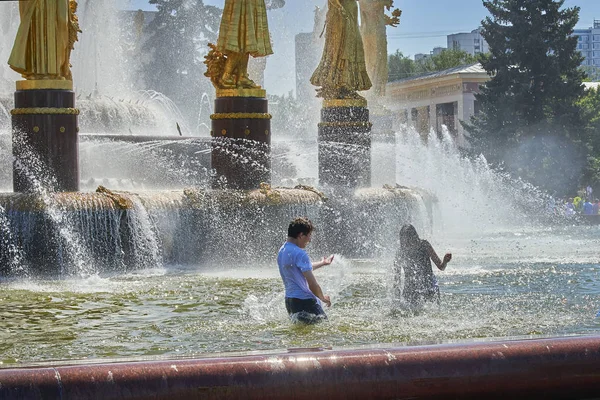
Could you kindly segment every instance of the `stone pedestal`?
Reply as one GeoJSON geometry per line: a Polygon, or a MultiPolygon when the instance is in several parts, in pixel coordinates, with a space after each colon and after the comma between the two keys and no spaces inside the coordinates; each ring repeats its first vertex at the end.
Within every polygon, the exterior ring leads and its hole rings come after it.
{"type": "Polygon", "coordinates": [[[62,191],[79,191],[78,138],[78,125],[77,116],[79,112],[75,107],[75,95],[72,90],[56,89],[27,89],[15,91],[15,109],[11,111],[13,130],[13,154],[15,158],[13,169],[13,187],[15,192],[30,192],[38,184],[51,190],[62,191]]]}
{"type": "Polygon", "coordinates": [[[218,97],[215,101],[215,113],[211,115],[212,124],[211,129],[212,142],[211,147],[211,157],[212,167],[216,174],[212,183],[213,188],[224,188],[246,190],[258,188],[261,182],[271,183],[270,145],[271,137],[270,122],[271,116],[268,112],[268,102],[266,98],[256,97],[218,97]]]}
{"type": "Polygon", "coordinates": [[[318,132],[319,183],[321,187],[327,186],[343,188],[353,188],[370,186],[371,172],[371,124],[369,120],[369,113],[364,100],[324,100],[318,132]]]}

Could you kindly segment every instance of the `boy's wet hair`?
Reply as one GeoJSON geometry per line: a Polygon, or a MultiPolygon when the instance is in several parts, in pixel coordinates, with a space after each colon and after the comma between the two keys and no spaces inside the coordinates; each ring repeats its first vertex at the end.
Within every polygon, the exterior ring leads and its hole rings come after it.
{"type": "Polygon", "coordinates": [[[308,218],[304,217],[298,217],[291,221],[288,227],[288,237],[296,238],[302,233],[307,235],[313,231],[314,227],[312,223],[308,218]]]}

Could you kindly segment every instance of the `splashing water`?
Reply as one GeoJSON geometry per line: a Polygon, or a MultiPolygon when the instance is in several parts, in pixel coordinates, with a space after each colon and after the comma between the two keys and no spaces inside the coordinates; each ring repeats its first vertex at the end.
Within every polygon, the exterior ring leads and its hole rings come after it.
{"type": "Polygon", "coordinates": [[[10,223],[6,216],[6,209],[0,205],[0,246],[8,252],[8,266],[0,267],[0,271],[3,271],[6,267],[8,273],[3,272],[1,275],[10,275],[22,277],[26,277],[29,275],[27,266],[23,262],[23,253],[21,248],[15,243],[10,227],[10,223]]]}
{"type": "Polygon", "coordinates": [[[29,181],[34,193],[36,193],[44,204],[44,212],[49,218],[56,230],[64,247],[61,253],[62,257],[68,261],[62,264],[68,268],[74,268],[74,270],[64,270],[60,273],[67,274],[73,274],[79,276],[89,276],[93,271],[93,260],[88,256],[89,252],[82,237],[74,230],[74,223],[70,218],[68,214],[51,194],[51,189],[58,186],[56,179],[48,173],[46,166],[39,158],[33,149],[24,142],[16,142],[15,144],[19,147],[21,158],[17,159],[15,165],[29,181]]]}
{"type": "Polygon", "coordinates": [[[198,112],[196,126],[195,130],[197,135],[202,136],[209,136],[211,129],[209,125],[204,121],[208,120],[204,114],[205,112],[209,115],[213,113],[213,108],[210,97],[207,93],[202,93],[198,112]]]}
{"type": "Polygon", "coordinates": [[[145,207],[137,196],[132,196],[132,200],[134,208],[130,218],[132,219],[130,226],[135,227],[132,231],[133,241],[135,247],[134,252],[135,256],[134,260],[134,265],[141,265],[145,268],[160,268],[162,265],[162,260],[161,249],[159,245],[159,241],[156,234],[156,228],[151,219],[145,207]]]}
{"type": "MultiPolygon", "coordinates": [[[[434,132],[430,132],[425,146],[421,137],[413,128],[405,127],[397,135],[397,151],[396,162],[398,184],[418,187],[430,192],[437,198],[438,214],[435,223],[445,231],[468,232],[494,231],[517,226],[527,226],[536,210],[532,208],[527,209],[527,199],[532,196],[541,196],[541,192],[532,186],[513,179],[490,168],[483,156],[473,160],[462,155],[449,132],[444,128],[440,140],[434,132]]],[[[534,207],[531,201],[528,207],[534,207]]]]}
{"type": "Polygon", "coordinates": [[[169,140],[144,141],[139,143],[114,140],[107,137],[102,138],[91,135],[80,138],[80,164],[82,187],[93,191],[99,184],[118,190],[151,190],[179,188],[193,186],[200,187],[206,187],[209,179],[210,153],[210,143],[201,139],[169,140]]]}
{"type": "Polygon", "coordinates": [[[121,27],[124,22],[119,20],[116,0],[83,0],[79,2],[77,13],[80,25],[84,32],[80,34],[71,58],[75,88],[78,93],[90,94],[101,90],[104,95],[120,95],[124,90],[130,90],[130,81],[129,70],[123,67],[123,61],[127,59],[124,53],[124,49],[127,45],[121,27]]]}
{"type": "Polygon", "coordinates": [[[160,127],[165,127],[162,134],[165,134],[189,136],[196,132],[192,132],[187,123],[185,118],[175,103],[170,98],[159,92],[152,90],[143,90],[138,92],[138,96],[141,96],[141,101],[146,104],[148,104],[155,112],[155,114],[163,116],[163,120],[160,127]],[[175,122],[179,125],[181,132],[177,131],[175,122]]]}

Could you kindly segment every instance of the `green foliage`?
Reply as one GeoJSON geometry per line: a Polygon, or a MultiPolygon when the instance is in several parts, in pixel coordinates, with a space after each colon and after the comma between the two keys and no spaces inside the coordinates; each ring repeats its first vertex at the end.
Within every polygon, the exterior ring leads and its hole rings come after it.
{"type": "Polygon", "coordinates": [[[205,69],[203,56],[209,51],[207,44],[216,41],[222,10],[217,7],[205,5],[202,0],[149,0],[150,4],[156,5],[158,11],[155,18],[149,23],[145,30],[148,38],[142,45],[141,50],[142,67],[140,72],[146,87],[160,92],[168,96],[181,108],[183,113],[191,117],[198,106],[202,93],[212,91],[212,86],[208,78],[203,76],[205,69]]]}
{"type": "Polygon", "coordinates": [[[586,82],[596,82],[600,81],[600,69],[599,67],[586,65],[587,66],[583,66],[579,67],[580,70],[585,73],[586,77],[584,80],[586,82]]]}
{"type": "Polygon", "coordinates": [[[478,58],[462,50],[454,49],[446,49],[440,53],[419,61],[415,61],[404,55],[398,50],[393,54],[388,57],[388,66],[389,72],[388,81],[394,81],[430,72],[440,71],[462,65],[476,63],[478,58]]]}
{"type": "MultiPolygon", "coordinates": [[[[270,112],[273,116],[271,123],[271,130],[279,135],[287,136],[296,138],[304,136],[305,137],[312,135],[311,129],[306,127],[316,126],[318,121],[318,115],[315,116],[311,111],[312,105],[308,102],[300,101],[294,96],[292,90],[286,95],[280,95],[268,94],[270,112]]],[[[316,127],[313,129],[316,133],[316,127]]]]}
{"type": "Polygon", "coordinates": [[[424,60],[423,67],[427,72],[440,71],[456,67],[461,65],[472,64],[476,63],[478,61],[477,57],[468,53],[463,50],[455,49],[446,49],[435,55],[424,60]]]}
{"type": "Polygon", "coordinates": [[[581,142],[584,125],[577,102],[584,93],[582,82],[586,74],[579,69],[583,56],[576,50],[577,38],[569,36],[578,20],[579,7],[561,9],[564,1],[544,0],[484,0],[484,5],[492,15],[482,22],[482,34],[489,45],[490,55],[481,59],[483,67],[492,77],[477,96],[481,111],[470,123],[464,125],[471,134],[475,150],[484,154],[492,164],[503,164],[507,170],[539,186],[559,192],[572,190],[571,186],[577,186],[585,161],[585,149],[581,142]]]}
{"type": "Polygon", "coordinates": [[[584,172],[583,181],[590,184],[596,188],[600,188],[600,90],[597,88],[590,88],[585,94],[578,103],[582,113],[582,117],[587,123],[582,136],[582,141],[586,144],[589,154],[587,158],[587,164],[584,172]]]}
{"type": "Polygon", "coordinates": [[[417,74],[417,67],[412,59],[408,57],[403,55],[404,54],[397,49],[395,53],[388,56],[388,82],[394,81],[407,78],[413,76],[417,74]]]}

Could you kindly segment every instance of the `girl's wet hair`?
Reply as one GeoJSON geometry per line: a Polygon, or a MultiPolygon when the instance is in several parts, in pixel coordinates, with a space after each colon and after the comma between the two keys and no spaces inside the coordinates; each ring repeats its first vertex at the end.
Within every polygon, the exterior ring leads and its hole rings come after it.
{"type": "Polygon", "coordinates": [[[408,246],[412,243],[414,243],[420,239],[417,232],[413,225],[409,224],[406,224],[401,227],[400,234],[400,243],[402,247],[408,246]]]}

